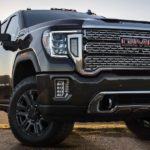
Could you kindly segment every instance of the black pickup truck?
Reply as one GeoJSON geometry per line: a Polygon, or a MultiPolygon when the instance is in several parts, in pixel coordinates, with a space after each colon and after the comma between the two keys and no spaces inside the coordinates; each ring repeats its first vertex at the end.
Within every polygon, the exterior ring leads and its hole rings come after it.
{"type": "Polygon", "coordinates": [[[89,11],[86,13],[81,13],[74,10],[59,9],[43,10],[33,10],[29,9],[16,12],[5,20],[1,25],[1,30],[0,39],[1,43],[0,48],[0,109],[8,112],[9,120],[12,131],[17,139],[23,143],[29,145],[37,146],[46,145],[55,145],[63,141],[73,129],[74,122],[79,121],[118,121],[122,120],[126,122],[128,128],[135,133],[138,137],[146,139],[150,138],[150,22],[110,19],[96,15],[89,11]]]}

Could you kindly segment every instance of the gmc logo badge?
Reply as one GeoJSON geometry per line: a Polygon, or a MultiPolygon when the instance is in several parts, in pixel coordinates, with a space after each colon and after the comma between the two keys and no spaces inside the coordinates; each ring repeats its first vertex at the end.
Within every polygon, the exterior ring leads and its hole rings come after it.
{"type": "Polygon", "coordinates": [[[143,38],[129,37],[122,37],[121,40],[121,46],[124,47],[134,47],[139,48],[137,47],[144,48],[142,47],[146,48],[144,47],[150,48],[150,38],[143,38]]]}

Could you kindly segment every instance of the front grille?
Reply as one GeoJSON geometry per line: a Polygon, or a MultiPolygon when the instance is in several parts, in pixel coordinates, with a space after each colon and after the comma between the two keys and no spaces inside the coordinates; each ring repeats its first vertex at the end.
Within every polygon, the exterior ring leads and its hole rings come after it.
{"type": "Polygon", "coordinates": [[[122,47],[121,44],[121,40],[119,40],[123,37],[135,37],[150,38],[150,32],[148,31],[139,31],[123,30],[97,29],[86,29],[84,33],[84,50],[83,54],[84,60],[83,66],[85,71],[94,71],[98,69],[102,69],[101,70],[110,68],[111,69],[133,69],[140,70],[145,68],[146,69],[150,69],[150,48],[148,47],[138,47],[140,48],[132,47],[122,47]]]}
{"type": "Polygon", "coordinates": [[[118,56],[89,56],[85,58],[84,63],[85,61],[85,66],[84,66],[86,71],[94,71],[98,69],[99,68],[115,68],[113,69],[122,68],[133,68],[138,69],[149,68],[150,66],[150,57],[134,57],[130,56],[126,57],[127,56],[122,57],[118,56]]]}

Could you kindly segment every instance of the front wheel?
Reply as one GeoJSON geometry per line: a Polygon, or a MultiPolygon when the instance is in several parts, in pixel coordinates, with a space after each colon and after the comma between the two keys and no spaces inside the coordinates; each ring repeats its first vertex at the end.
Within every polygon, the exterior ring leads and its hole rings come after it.
{"type": "Polygon", "coordinates": [[[124,122],[126,123],[126,124],[129,129],[130,130],[138,137],[142,139],[146,139],[149,140],[150,138],[150,118],[141,118],[137,119],[133,118],[131,119],[130,119],[124,122]]]}
{"type": "Polygon", "coordinates": [[[24,144],[26,145],[37,146],[48,146],[48,145],[52,146],[61,143],[69,134],[72,131],[74,123],[70,122],[57,122],[55,121],[51,122],[47,122],[43,117],[38,108],[38,105],[36,101],[38,96],[36,79],[34,77],[30,77],[18,84],[18,85],[15,89],[11,99],[11,101],[8,115],[9,119],[10,126],[15,137],[24,144]]]}

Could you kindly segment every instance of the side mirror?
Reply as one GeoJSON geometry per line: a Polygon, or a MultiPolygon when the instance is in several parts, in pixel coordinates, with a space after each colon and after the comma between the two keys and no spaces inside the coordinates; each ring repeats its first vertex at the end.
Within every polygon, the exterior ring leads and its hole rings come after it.
{"type": "Polygon", "coordinates": [[[2,42],[3,48],[6,50],[12,51],[16,51],[18,49],[18,45],[17,41],[11,41],[11,35],[6,33],[2,34],[1,33],[1,21],[0,23],[0,42],[2,42]]]}
{"type": "Polygon", "coordinates": [[[18,48],[18,43],[15,41],[4,41],[3,44],[3,48],[6,50],[15,52],[13,51],[16,51],[18,48]]]}
{"type": "Polygon", "coordinates": [[[8,34],[0,34],[0,41],[2,42],[7,41],[11,41],[11,36],[8,34]]]}
{"type": "Polygon", "coordinates": [[[1,32],[1,21],[0,23],[0,40],[1,42],[6,41],[11,41],[11,35],[4,33],[3,35],[1,32]]]}

